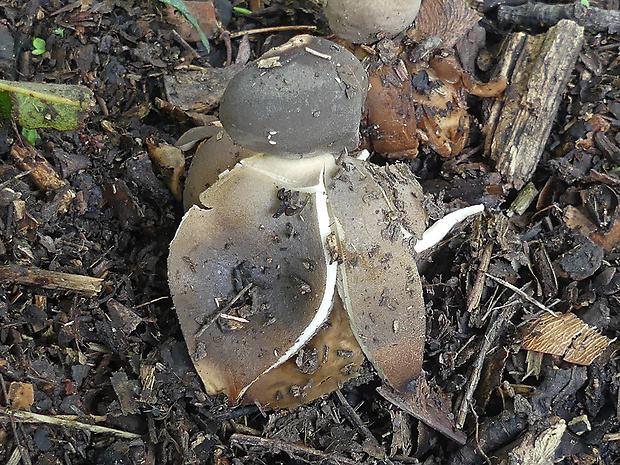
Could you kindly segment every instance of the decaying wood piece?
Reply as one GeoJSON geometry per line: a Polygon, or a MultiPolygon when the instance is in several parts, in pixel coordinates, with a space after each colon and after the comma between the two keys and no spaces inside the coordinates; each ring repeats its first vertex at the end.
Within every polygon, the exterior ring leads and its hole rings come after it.
{"type": "Polygon", "coordinates": [[[477,321],[479,317],[479,305],[482,295],[484,287],[486,275],[489,267],[493,248],[493,242],[489,242],[485,247],[480,258],[480,262],[474,283],[467,299],[467,313],[474,314],[475,318],[472,318],[477,321]]]}
{"type": "Polygon", "coordinates": [[[372,433],[357,413],[355,409],[349,403],[340,390],[335,390],[336,397],[340,406],[340,411],[348,421],[352,424],[355,429],[364,439],[368,452],[374,457],[378,459],[387,460],[386,451],[372,433]]]}
{"type": "Polygon", "coordinates": [[[520,25],[528,27],[552,26],[564,19],[573,20],[579,25],[589,30],[600,31],[606,31],[611,34],[620,31],[620,10],[607,10],[594,7],[586,6],[580,2],[569,4],[526,3],[516,6],[500,5],[497,14],[499,23],[503,26],[514,25],[520,25]]]}
{"type": "Polygon", "coordinates": [[[612,340],[600,334],[572,313],[559,315],[544,314],[526,326],[524,330],[524,336],[521,348],[527,350],[555,355],[563,357],[564,361],[580,365],[590,365],[611,344],[612,340]]]}
{"type": "Polygon", "coordinates": [[[406,394],[399,392],[385,384],[377,388],[377,392],[387,400],[402,410],[461,445],[465,444],[467,438],[466,434],[455,427],[454,422],[450,415],[442,405],[441,399],[431,391],[423,375],[421,376],[411,384],[411,394],[406,394]]]}
{"type": "Polygon", "coordinates": [[[549,427],[541,431],[529,430],[516,441],[501,452],[497,454],[499,464],[504,465],[520,464],[521,465],[551,465],[557,462],[556,454],[561,445],[563,435],[566,429],[566,422],[562,419],[555,417],[549,427]]]}
{"type": "Polygon", "coordinates": [[[466,418],[472,404],[473,397],[481,376],[485,358],[488,353],[491,349],[500,331],[515,313],[518,307],[513,304],[504,307],[501,311],[497,311],[488,327],[484,337],[479,347],[478,354],[473,364],[471,372],[456,418],[456,424],[457,428],[462,429],[465,423],[466,418]]]}
{"type": "Polygon", "coordinates": [[[236,433],[230,436],[230,444],[252,448],[256,448],[265,452],[273,453],[280,451],[285,453],[293,458],[300,458],[304,461],[314,461],[324,463],[337,463],[349,465],[355,465],[357,462],[338,454],[327,453],[308,447],[291,443],[278,439],[264,438],[243,434],[236,433]]]}
{"type": "Polygon", "coordinates": [[[486,153],[497,162],[497,169],[503,176],[509,186],[519,189],[529,181],[539,162],[556,116],[562,94],[565,90],[583,41],[583,28],[572,21],[562,20],[545,34],[533,36],[522,33],[512,34],[509,38],[498,70],[500,75],[507,77],[510,84],[506,89],[503,101],[497,100],[492,106],[484,131],[486,135],[486,153]]]}
{"type": "Polygon", "coordinates": [[[21,169],[30,171],[29,175],[37,188],[45,192],[57,189],[65,185],[66,181],[61,178],[56,172],[53,167],[36,149],[36,148],[25,142],[22,144],[17,143],[12,146],[10,153],[16,164],[21,169]]]}
{"type": "Polygon", "coordinates": [[[427,0],[422,2],[418,15],[415,22],[413,31],[418,41],[433,36],[439,37],[442,41],[441,46],[445,48],[451,48],[480,20],[481,16],[478,12],[462,0],[427,0]]]}
{"type": "Polygon", "coordinates": [[[103,283],[103,279],[74,274],[45,270],[34,267],[24,267],[16,265],[7,265],[5,266],[0,266],[0,283],[5,282],[11,282],[55,290],[73,291],[88,295],[95,295],[101,291],[103,283]]]}
{"type": "Polygon", "coordinates": [[[163,79],[167,101],[180,108],[184,111],[194,111],[206,113],[218,105],[226,87],[235,74],[243,67],[236,65],[223,68],[202,68],[179,72],[172,75],[165,75],[163,79]]]}

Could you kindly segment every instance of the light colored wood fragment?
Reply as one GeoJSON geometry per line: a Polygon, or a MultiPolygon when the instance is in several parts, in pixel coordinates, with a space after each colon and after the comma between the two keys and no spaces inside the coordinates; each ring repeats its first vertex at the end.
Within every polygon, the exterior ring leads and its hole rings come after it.
{"type": "Polygon", "coordinates": [[[53,167],[36,149],[36,148],[25,142],[22,144],[17,143],[12,146],[10,153],[17,166],[24,171],[30,171],[29,176],[37,188],[45,192],[57,189],[65,185],[66,181],[61,178],[56,172],[53,167]]]}
{"type": "Polygon", "coordinates": [[[556,461],[556,456],[561,444],[563,435],[566,429],[566,422],[562,419],[556,417],[552,419],[552,424],[546,429],[542,431],[538,431],[531,429],[521,436],[513,443],[498,454],[499,461],[496,463],[505,464],[536,465],[553,465],[556,461]]]}
{"type": "Polygon", "coordinates": [[[582,365],[590,365],[611,344],[612,340],[600,334],[572,313],[568,313],[560,315],[545,314],[525,328],[526,334],[521,345],[522,349],[554,355],[563,357],[566,362],[582,365]]]}
{"type": "Polygon", "coordinates": [[[88,295],[95,295],[101,291],[103,283],[103,279],[74,274],[45,270],[34,267],[24,267],[16,265],[8,265],[4,266],[0,266],[0,283],[5,282],[12,282],[20,284],[25,284],[47,289],[58,290],[73,291],[88,295]]]}
{"type": "Polygon", "coordinates": [[[566,362],[583,365],[589,365],[608,347],[611,342],[607,337],[600,335],[594,328],[587,326],[580,335],[576,337],[564,355],[564,359],[566,362]]]}
{"type": "Polygon", "coordinates": [[[94,425],[71,419],[67,419],[60,416],[45,415],[22,411],[9,409],[0,406],[0,418],[10,418],[16,422],[45,424],[57,426],[65,428],[71,428],[78,429],[94,433],[107,434],[111,434],[126,439],[138,439],[142,436],[138,434],[124,431],[102,426],[94,425]]]}

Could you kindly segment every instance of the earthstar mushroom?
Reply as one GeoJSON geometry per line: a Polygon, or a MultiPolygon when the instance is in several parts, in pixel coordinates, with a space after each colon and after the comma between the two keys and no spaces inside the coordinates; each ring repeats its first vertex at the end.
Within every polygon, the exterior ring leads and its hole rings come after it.
{"type": "Polygon", "coordinates": [[[426,217],[420,185],[406,166],[397,164],[379,167],[347,156],[337,162],[335,157],[356,143],[366,78],[359,62],[349,58],[343,48],[321,39],[300,35],[238,73],[239,81],[228,88],[221,103],[222,123],[235,142],[254,150],[272,150],[242,160],[199,195],[200,204],[189,207],[171,244],[168,264],[170,289],[189,353],[209,395],[225,393],[231,404],[259,402],[270,407],[289,407],[320,397],[356,375],[364,358],[368,359],[384,382],[400,393],[408,393],[421,372],[425,334],[425,318],[421,282],[416,268],[414,245],[425,229],[426,217]],[[307,100],[304,87],[308,76],[287,69],[314,62],[324,70],[314,76],[324,82],[318,89],[330,89],[331,99],[307,100]],[[338,104],[346,107],[343,113],[356,122],[344,121],[341,127],[327,129],[298,137],[294,129],[318,121],[321,115],[333,115],[338,104]],[[277,120],[243,119],[232,113],[236,98],[252,102],[245,114],[260,110],[270,103],[286,105],[286,110],[270,109],[270,118],[286,118],[286,125],[277,120]],[[239,90],[248,88],[259,78],[268,100],[239,90]],[[307,112],[316,109],[320,114],[309,119],[307,112]],[[265,66],[265,58],[278,65],[265,66]],[[302,97],[297,107],[293,100],[302,97]]]}

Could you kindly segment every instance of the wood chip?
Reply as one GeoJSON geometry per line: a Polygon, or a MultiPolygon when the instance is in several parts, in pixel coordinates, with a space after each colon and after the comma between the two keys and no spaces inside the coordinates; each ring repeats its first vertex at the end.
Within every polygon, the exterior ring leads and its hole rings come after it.
{"type": "Polygon", "coordinates": [[[575,21],[583,27],[593,31],[606,31],[611,34],[620,32],[620,11],[612,9],[605,9],[579,2],[575,2],[567,4],[551,4],[530,2],[518,5],[499,5],[497,15],[498,21],[503,28],[509,25],[522,25],[526,27],[552,26],[562,19],[570,19],[575,21]]]}
{"type": "Polygon", "coordinates": [[[29,410],[34,402],[34,389],[31,383],[13,382],[9,384],[7,399],[11,408],[19,410],[29,410]]]}
{"type": "Polygon", "coordinates": [[[500,459],[499,463],[517,463],[523,465],[551,465],[556,463],[557,457],[564,458],[560,449],[562,444],[562,438],[566,428],[566,424],[564,420],[556,417],[551,420],[551,425],[546,429],[542,431],[538,431],[533,428],[529,430],[503,451],[498,454],[500,459]]]}
{"type": "Polygon", "coordinates": [[[17,166],[24,171],[29,170],[31,179],[37,187],[39,189],[45,192],[57,189],[65,185],[66,181],[61,178],[56,172],[52,165],[32,146],[26,142],[13,144],[10,153],[17,166]]]}
{"type": "Polygon", "coordinates": [[[582,365],[589,365],[614,341],[599,334],[596,329],[592,328],[572,313],[568,313],[555,316],[547,313],[527,325],[524,331],[525,336],[521,345],[522,349],[545,353],[563,357],[566,362],[582,365]]]}
{"type": "Polygon", "coordinates": [[[562,20],[545,34],[533,36],[522,33],[512,34],[507,41],[501,63],[498,67],[501,76],[507,77],[510,83],[505,92],[504,99],[493,104],[485,129],[487,154],[497,162],[497,169],[512,187],[519,189],[529,181],[539,163],[557,113],[562,95],[565,91],[583,42],[583,28],[572,21],[562,20]]]}

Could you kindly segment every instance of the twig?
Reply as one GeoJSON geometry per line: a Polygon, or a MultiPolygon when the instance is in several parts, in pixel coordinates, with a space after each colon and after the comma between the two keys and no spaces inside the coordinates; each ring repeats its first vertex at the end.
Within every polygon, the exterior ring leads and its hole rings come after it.
{"type": "Polygon", "coordinates": [[[104,279],[74,274],[45,270],[34,267],[23,267],[15,265],[0,266],[0,282],[15,282],[21,284],[31,285],[54,290],[62,290],[73,291],[89,295],[94,295],[101,291],[104,279]]]}
{"type": "Polygon", "coordinates": [[[485,273],[486,276],[516,293],[519,296],[540,309],[546,311],[552,315],[557,317],[557,314],[549,308],[540,302],[526,294],[525,292],[515,286],[504,280],[498,277],[485,273]]]}
{"type": "Polygon", "coordinates": [[[285,453],[292,457],[299,457],[306,460],[321,461],[351,465],[357,464],[358,462],[336,454],[328,454],[312,448],[295,444],[288,443],[284,441],[275,439],[263,438],[235,433],[230,438],[230,443],[245,446],[257,447],[269,452],[280,451],[285,453]]]}
{"type": "Polygon", "coordinates": [[[26,143],[23,146],[18,143],[13,145],[10,152],[12,157],[19,168],[23,170],[28,171],[31,179],[38,189],[45,192],[58,189],[66,185],[66,181],[59,176],[52,165],[41,155],[37,149],[26,143]]]}
{"type": "Polygon", "coordinates": [[[480,437],[479,424],[479,418],[477,413],[474,407],[470,403],[470,408],[471,412],[475,419],[475,438],[476,450],[478,454],[485,459],[486,465],[492,465],[491,461],[483,449],[482,446],[483,443],[480,437]]]}
{"type": "Polygon", "coordinates": [[[21,446],[18,444],[16,448],[13,451],[9,460],[6,464],[7,465],[17,465],[20,461],[22,459],[21,446]]]}
{"type": "Polygon", "coordinates": [[[252,287],[253,283],[249,283],[235,295],[231,301],[226,304],[221,310],[216,311],[214,316],[210,320],[203,324],[201,328],[197,332],[195,336],[196,338],[200,337],[215,320],[223,314],[225,314],[248,290],[252,287]]]}
{"type": "Polygon", "coordinates": [[[347,419],[362,436],[372,444],[375,450],[383,452],[383,457],[375,457],[386,461],[386,463],[391,464],[393,463],[387,458],[387,455],[384,449],[369,429],[364,423],[355,410],[349,403],[339,389],[335,391],[335,392],[343,414],[347,419]]]}
{"type": "Polygon", "coordinates": [[[30,174],[35,169],[33,168],[28,170],[27,170],[17,174],[11,178],[1,183],[0,184],[0,189],[4,188],[15,181],[30,174]]]}
{"type": "Polygon", "coordinates": [[[138,308],[149,305],[162,300],[169,299],[170,299],[170,296],[162,296],[151,300],[147,302],[142,303],[135,306],[134,308],[138,308]]]}
{"type": "Polygon", "coordinates": [[[500,5],[497,14],[498,20],[501,25],[515,24],[531,27],[537,27],[541,25],[549,27],[554,25],[563,19],[571,19],[588,30],[605,31],[611,34],[620,31],[620,11],[614,10],[607,10],[586,5],[578,1],[570,4],[555,4],[535,3],[529,2],[518,6],[500,5]]]}
{"type": "Polygon", "coordinates": [[[468,297],[467,306],[467,312],[472,313],[479,305],[485,281],[485,275],[489,268],[493,247],[493,242],[490,242],[485,248],[480,259],[480,265],[471,291],[468,297]]]}
{"type": "Polygon", "coordinates": [[[232,63],[232,51],[231,36],[230,32],[226,31],[227,30],[222,30],[220,34],[220,38],[224,43],[226,51],[226,61],[225,66],[229,67],[232,63]]]}
{"type": "Polygon", "coordinates": [[[128,432],[107,427],[90,424],[67,419],[56,416],[43,415],[25,411],[15,410],[0,407],[0,415],[8,418],[12,421],[17,421],[27,423],[40,423],[53,425],[84,430],[94,433],[111,434],[126,439],[137,439],[141,437],[139,434],[128,432]]]}
{"type": "Polygon", "coordinates": [[[232,39],[246,35],[260,34],[267,33],[273,33],[287,31],[306,31],[311,32],[316,30],[318,28],[316,26],[304,25],[295,25],[293,26],[281,26],[261,28],[247,30],[235,32],[230,34],[230,38],[232,39]]]}
{"type": "MultiPolygon", "coordinates": [[[[478,385],[480,378],[485,358],[487,353],[496,339],[498,332],[506,321],[510,320],[518,308],[514,305],[509,305],[503,309],[495,319],[489,326],[485,334],[476,359],[473,364],[470,378],[457,415],[456,424],[457,428],[462,429],[473,398],[474,393],[478,385]]],[[[487,272],[487,276],[491,277],[487,272]]]]}
{"type": "Polygon", "coordinates": [[[190,45],[188,43],[175,29],[172,29],[172,37],[187,51],[191,54],[193,58],[199,59],[200,58],[200,54],[190,45]]]}

